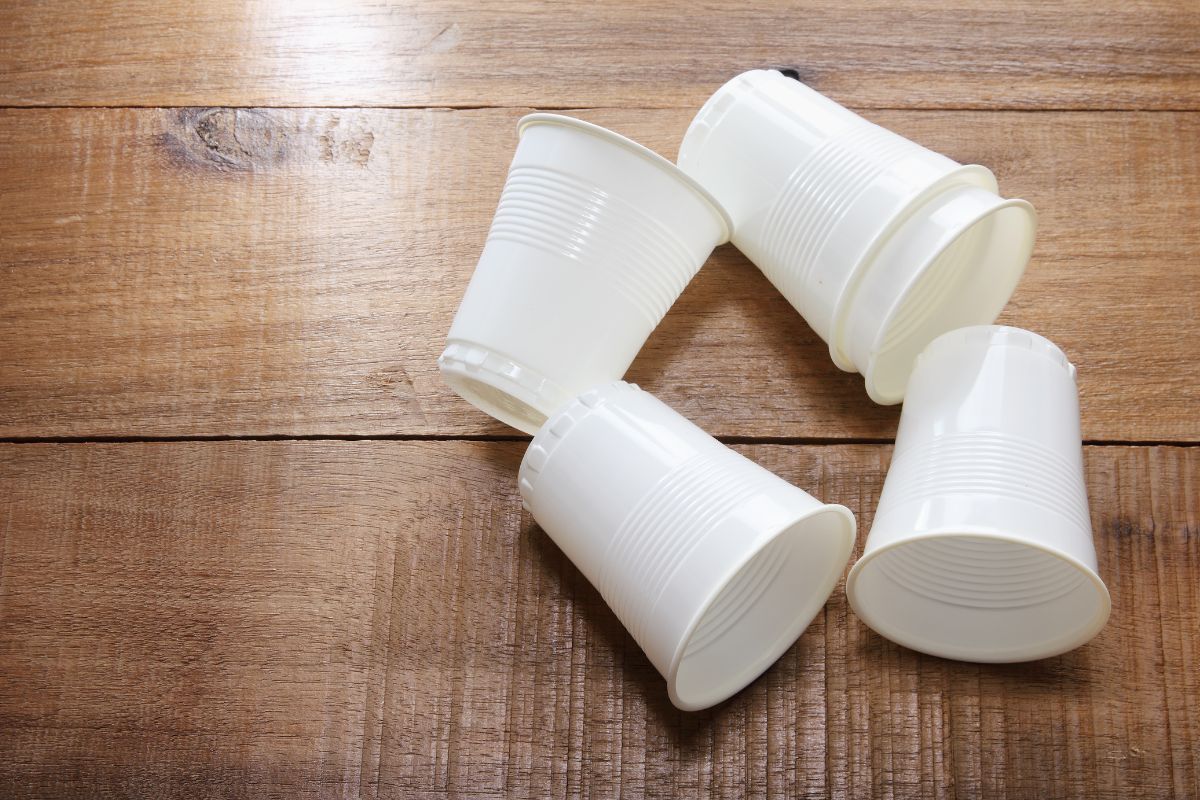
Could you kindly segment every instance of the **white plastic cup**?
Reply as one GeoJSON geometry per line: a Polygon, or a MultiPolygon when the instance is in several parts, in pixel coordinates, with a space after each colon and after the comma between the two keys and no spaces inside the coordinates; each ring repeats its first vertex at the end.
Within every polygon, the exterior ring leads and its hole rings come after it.
{"type": "Polygon", "coordinates": [[[1060,654],[1087,642],[1104,626],[1110,611],[1109,593],[1098,575],[1084,479],[1075,369],[1057,346],[1037,334],[1004,326],[977,326],[949,332],[932,342],[919,357],[907,388],[894,454],[863,556],[852,568],[845,587],[854,613],[882,636],[916,650],[939,656],[981,662],[1027,661],[1060,654]]]}
{"type": "Polygon", "coordinates": [[[757,678],[798,638],[824,604],[844,570],[854,544],[854,516],[843,506],[825,504],[728,448],[651,395],[630,384],[618,382],[586,392],[549,420],[536,435],[521,464],[518,481],[525,508],[598,590],[667,682],[671,703],[683,710],[699,710],[723,701],[757,678]]]}
{"type": "Polygon", "coordinates": [[[804,85],[775,71],[757,70],[741,74],[721,87],[705,104],[690,125],[679,152],[678,165],[711,192],[730,214],[734,225],[732,241],[764,273],[829,345],[832,359],[843,370],[863,373],[869,397],[882,404],[900,403],[914,358],[931,339],[953,328],[994,321],[1011,295],[1031,255],[1036,221],[1032,207],[1026,201],[1001,199],[993,173],[981,166],[963,166],[864,119],[804,85]]]}
{"type": "Polygon", "coordinates": [[[444,378],[461,397],[499,420],[532,435],[548,417],[584,390],[622,377],[650,333],[714,249],[729,238],[731,226],[726,214],[709,194],[667,160],[632,141],[596,125],[560,115],[532,114],[519,121],[519,142],[483,253],[456,315],[439,363],[444,378]]]}

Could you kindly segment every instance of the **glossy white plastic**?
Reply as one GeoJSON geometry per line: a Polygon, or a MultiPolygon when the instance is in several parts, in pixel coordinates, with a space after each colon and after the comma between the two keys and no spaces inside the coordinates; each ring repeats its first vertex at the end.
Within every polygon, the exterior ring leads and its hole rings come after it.
{"type": "Polygon", "coordinates": [[[865,623],[885,637],[916,650],[940,656],[982,662],[1014,662],[1049,657],[1077,647],[1096,635],[1109,617],[1110,598],[1097,570],[1083,471],[1079,412],[1074,368],[1056,345],[1034,333],[1004,326],[977,326],[948,332],[931,343],[919,357],[910,379],[893,457],[863,556],[849,574],[846,588],[852,608],[865,623]]]}
{"type": "Polygon", "coordinates": [[[716,441],[683,417],[635,385],[618,382],[586,392],[549,420],[536,435],[519,467],[520,494],[533,517],[598,590],[667,681],[670,700],[681,710],[696,710],[719,703],[755,680],[797,639],[828,598],[844,570],[854,543],[854,516],[843,506],[825,504],[716,441]]]}
{"type": "Polygon", "coordinates": [[[604,128],[557,114],[532,114],[520,120],[518,146],[481,258],[460,305],[439,363],[444,378],[460,396],[495,418],[532,435],[551,414],[585,389],[621,378],[654,327],[717,245],[728,240],[731,228],[727,216],[712,197],[665,158],[604,128]]]}
{"type": "Polygon", "coordinates": [[[752,260],[829,345],[832,358],[842,370],[863,372],[869,397],[883,404],[900,403],[914,358],[929,341],[949,329],[993,321],[1009,298],[1025,268],[1033,246],[1035,215],[1028,202],[999,198],[994,175],[983,166],[963,166],[864,119],[804,85],[775,71],[757,70],[741,74],[721,87],[706,103],[690,125],[679,152],[678,165],[712,193],[730,214],[734,227],[732,242],[752,260]]]}

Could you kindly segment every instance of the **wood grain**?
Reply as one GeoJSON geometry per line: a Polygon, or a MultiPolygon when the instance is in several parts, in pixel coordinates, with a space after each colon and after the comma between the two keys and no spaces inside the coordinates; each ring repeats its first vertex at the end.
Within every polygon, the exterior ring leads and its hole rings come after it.
{"type": "MultiPolygon", "coordinates": [[[[454,396],[441,382],[434,363],[488,229],[515,139],[514,124],[521,110],[9,110],[0,119],[0,435],[11,437],[513,434],[454,396]]],[[[907,112],[880,111],[870,117],[965,162],[987,163],[998,172],[1005,193],[1029,198],[1040,210],[1040,237],[1034,260],[1002,321],[1033,328],[1057,341],[1079,365],[1085,438],[1096,440],[1200,441],[1200,381],[1195,380],[1200,237],[1200,114],[907,112]]],[[[838,372],[817,336],[741,255],[727,246],[717,251],[650,340],[629,375],[717,435],[749,437],[891,438],[897,413],[868,402],[859,376],[838,372]]],[[[589,110],[583,114],[672,155],[690,115],[684,110],[589,110]]]]}
{"type": "Polygon", "coordinates": [[[0,568],[0,792],[4,797],[123,796],[324,796],[360,781],[367,742],[378,740],[379,713],[370,701],[383,679],[394,554],[403,522],[393,500],[415,490],[403,469],[386,476],[368,469],[379,448],[304,450],[258,443],[211,447],[147,444],[127,447],[6,448],[0,458],[2,556],[0,568]]]}
{"type": "MultiPolygon", "coordinates": [[[[1200,8],[1195,1],[767,0],[747,5],[667,0],[532,4],[509,0],[106,2],[11,0],[0,5],[0,439],[70,439],[70,443],[0,443],[0,798],[452,798],[1182,798],[1200,796],[1200,229],[1200,8]],[[1080,369],[1086,465],[1098,556],[1115,605],[1109,625],[1090,645],[1028,665],[980,666],[921,656],[881,639],[856,620],[840,586],[799,643],[750,688],[714,710],[686,715],[669,706],[663,681],[589,584],[521,510],[514,486],[522,441],[391,441],[378,438],[514,437],[443,387],[434,362],[484,239],[515,141],[515,121],[531,107],[559,108],[621,131],[672,157],[693,111],[726,78],[751,67],[786,67],[818,90],[955,159],[993,167],[1006,195],[1030,198],[1041,216],[1035,259],[1003,318],[1059,342],[1080,369]],[[243,441],[97,443],[92,439],[242,437],[243,441]],[[308,437],[377,437],[372,441],[256,441],[308,437]]],[[[819,339],[742,256],[720,248],[647,343],[629,376],[766,467],[857,514],[861,549],[890,458],[890,441],[899,413],[870,403],[857,376],[836,371],[819,339]]]]}
{"type": "MultiPolygon", "coordinates": [[[[0,793],[5,796],[510,797],[1185,797],[1200,793],[1200,589],[1200,449],[1091,446],[1086,459],[1098,553],[1114,602],[1113,619],[1096,640],[1071,654],[1026,665],[980,666],[921,656],[881,640],[852,616],[840,588],[797,646],[753,686],[717,709],[686,715],[668,705],[664,684],[592,588],[521,511],[512,480],[523,446],[513,442],[212,442],[0,446],[0,793]]],[[[887,464],[884,446],[751,446],[738,449],[796,483],[855,509],[864,538],[887,464]]]]}
{"type": "Polygon", "coordinates": [[[848,5],[838,0],[769,0],[752,4],[698,2],[682,7],[671,0],[529,4],[505,0],[451,0],[350,3],[216,0],[194,4],[150,0],[81,4],[72,0],[18,0],[0,5],[0,105],[560,106],[695,106],[720,83],[746,68],[788,66],[817,88],[858,107],[1086,108],[1197,109],[1200,104],[1200,7],[1188,0],[1141,0],[1135,3],[1020,0],[999,4],[970,0],[869,0],[848,5]]]}

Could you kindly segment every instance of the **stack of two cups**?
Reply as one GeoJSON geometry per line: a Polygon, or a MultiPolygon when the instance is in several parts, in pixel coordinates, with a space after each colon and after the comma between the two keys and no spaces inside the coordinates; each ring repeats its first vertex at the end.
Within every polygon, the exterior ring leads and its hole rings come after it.
{"type": "MultiPolygon", "coordinates": [[[[981,167],[963,167],[865,121],[779,73],[752,71],[723,86],[696,116],[681,149],[680,168],[622,136],[570,117],[534,113],[519,124],[519,143],[483,254],[460,307],[439,364],[446,380],[462,397],[498,419],[535,436],[520,468],[519,485],[525,507],[602,594],[666,680],[673,704],[696,710],[725,700],[759,675],[801,634],[835,587],[854,547],[854,518],[845,507],[822,503],[719,443],[652,396],[620,380],[648,336],[715,247],[733,238],[829,344],[838,366],[865,373],[869,395],[881,402],[899,402],[917,356],[939,333],[995,319],[1024,268],[1032,243],[1032,213],[1026,203],[999,199],[991,173],[981,167]]],[[[874,571],[895,578],[902,566],[874,571]]]]}

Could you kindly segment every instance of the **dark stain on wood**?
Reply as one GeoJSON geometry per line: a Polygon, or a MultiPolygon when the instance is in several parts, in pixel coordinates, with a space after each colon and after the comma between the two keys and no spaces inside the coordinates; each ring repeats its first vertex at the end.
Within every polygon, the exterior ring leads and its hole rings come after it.
{"type": "Polygon", "coordinates": [[[186,166],[237,172],[251,171],[281,164],[288,158],[295,130],[279,122],[270,110],[231,108],[184,108],[177,112],[171,129],[158,135],[157,142],[176,163],[186,166]]]}

